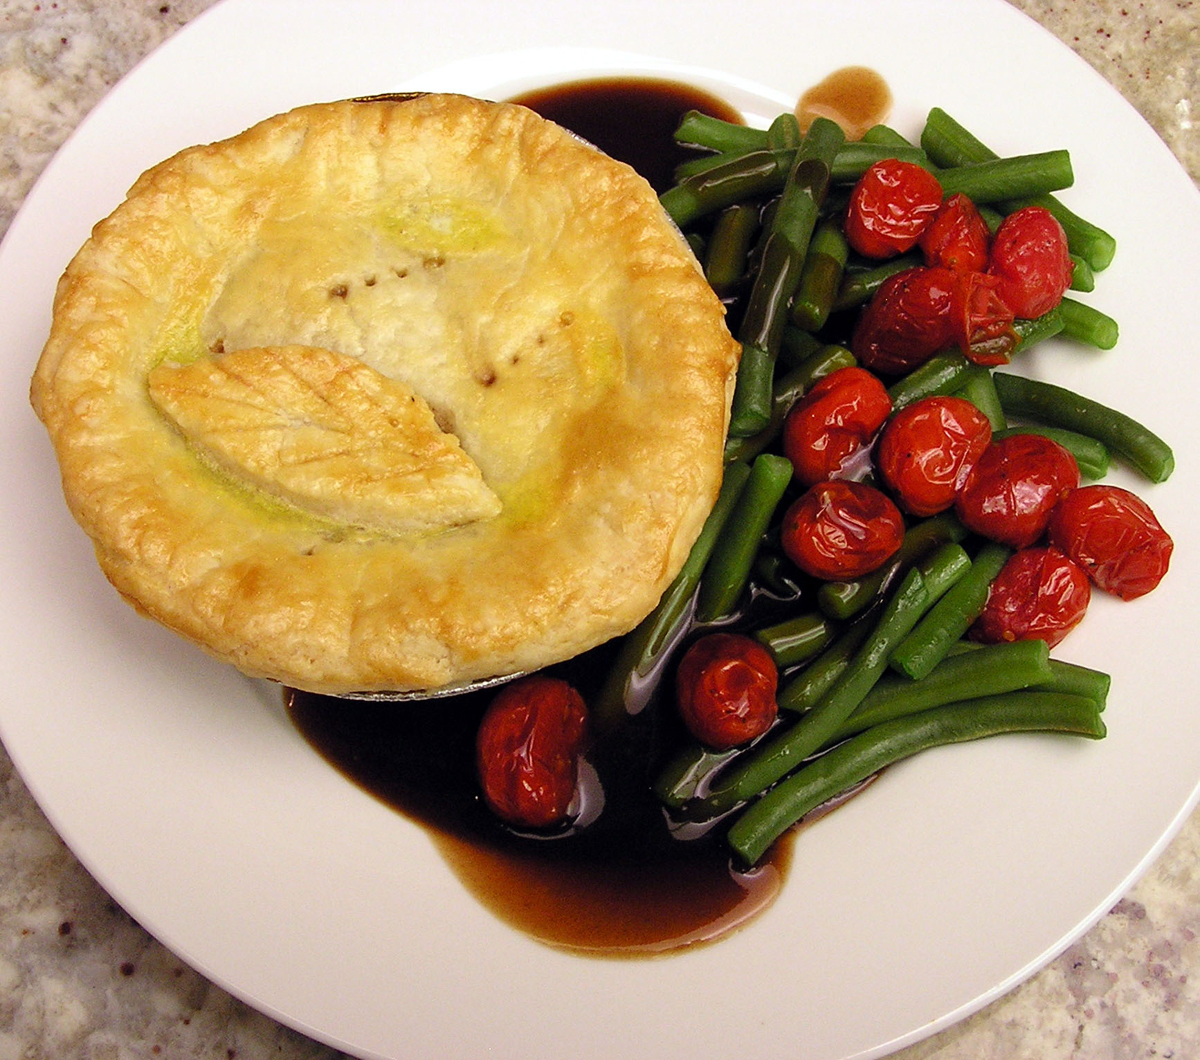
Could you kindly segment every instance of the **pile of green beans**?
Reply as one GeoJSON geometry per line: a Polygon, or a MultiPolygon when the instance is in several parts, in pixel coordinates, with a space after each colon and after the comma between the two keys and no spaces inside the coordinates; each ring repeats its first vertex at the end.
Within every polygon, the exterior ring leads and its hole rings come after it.
{"type": "MultiPolygon", "coordinates": [[[[736,860],[749,867],[799,818],[903,758],[930,748],[1002,733],[1037,731],[1101,739],[1110,678],[1101,672],[1052,658],[1043,640],[974,645],[968,634],[1011,550],[968,533],[952,512],[908,521],[900,551],[877,571],[852,581],[814,584],[789,568],[776,542],[781,513],[799,490],[778,440],[789,409],[821,378],[856,363],[848,342],[855,314],[890,276],[922,263],[915,253],[881,263],[859,260],[847,244],[839,222],[850,187],[874,161],[898,157],[935,171],[946,195],[962,192],[975,201],[993,232],[1008,213],[1032,202],[1047,207],[1065,227],[1075,267],[1074,292],[1089,292],[1116,252],[1111,234],[1075,215],[1052,195],[1074,182],[1070,159],[1065,150],[1001,159],[943,111],[934,108],[917,144],[882,124],[850,144],[834,123],[818,118],[804,135],[789,114],[764,129],[751,129],[692,112],[680,124],[675,139],[696,149],[661,202],[692,242],[712,287],[727,303],[743,349],[726,448],[726,483],[688,562],[657,608],[625,641],[601,700],[601,718],[614,724],[630,689],[694,635],[716,628],[746,631],[767,648],[779,668],[779,719],[770,731],[746,747],[716,752],[696,742],[679,747],[658,773],[653,790],[669,812],[690,821],[721,821],[736,860]],[[786,605],[757,618],[755,602],[760,592],[786,605]]],[[[887,387],[895,409],[935,393],[965,396],[985,413],[997,438],[1013,432],[1043,432],[1071,450],[1085,479],[1102,479],[1115,458],[1157,483],[1174,468],[1170,449],[1152,431],[1111,409],[1057,387],[974,364],[958,349],[947,349],[887,387]]],[[[1018,321],[1015,356],[1057,335],[1101,351],[1113,348],[1119,335],[1115,320],[1071,297],[1040,318],[1018,321]]]]}

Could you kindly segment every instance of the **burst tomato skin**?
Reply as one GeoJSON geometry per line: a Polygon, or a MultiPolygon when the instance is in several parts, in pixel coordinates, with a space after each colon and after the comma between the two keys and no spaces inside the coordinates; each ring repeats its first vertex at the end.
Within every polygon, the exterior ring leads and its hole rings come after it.
{"type": "Polygon", "coordinates": [[[975,205],[968,197],[960,193],[949,197],[939,206],[932,221],[922,233],[918,241],[926,266],[942,266],[954,270],[982,271],[988,264],[990,233],[987,226],[975,205]]]}
{"type": "Polygon", "coordinates": [[[1017,551],[1008,560],[992,584],[984,609],[971,628],[970,635],[973,640],[990,643],[1040,638],[1053,648],[1082,620],[1090,602],[1091,590],[1087,576],[1081,568],[1060,551],[1052,547],[1036,547],[1017,551]]]}
{"type": "Polygon", "coordinates": [[[1174,544],[1146,502],[1129,491],[1109,484],[1093,484],[1072,491],[1054,510],[1048,527],[1049,541],[1085,570],[1096,586],[1124,600],[1135,599],[1153,590],[1167,572],[1174,544]]]}
{"type": "Polygon", "coordinates": [[[802,570],[818,579],[833,580],[857,578],[878,568],[899,549],[904,533],[903,517],[894,503],[881,491],[865,484],[843,480],[834,480],[815,484],[788,508],[782,521],[781,542],[784,553],[802,570]]]}
{"type": "Polygon", "coordinates": [[[1061,225],[1049,211],[1039,206],[1027,206],[1007,216],[996,233],[990,251],[988,272],[997,278],[999,295],[1017,317],[1030,319],[1040,316],[1057,306],[1070,286],[1073,270],[1066,237],[1061,225]]]}
{"type": "Polygon", "coordinates": [[[883,481],[895,496],[903,510],[917,517],[931,516],[952,507],[957,493],[974,465],[991,440],[991,426],[986,416],[971,402],[956,396],[930,396],[913,402],[895,413],[882,431],[876,450],[876,464],[883,481]]]}
{"type": "Polygon", "coordinates": [[[577,786],[579,762],[587,732],[587,710],[581,695],[567,682],[540,674],[511,682],[496,695],[484,715],[476,736],[476,763],[484,799],[495,814],[508,823],[523,827],[546,828],[566,819],[577,786]]]}
{"type": "Polygon", "coordinates": [[[860,315],[851,339],[851,349],[860,365],[883,375],[899,375],[917,367],[953,341],[952,312],[958,288],[954,271],[942,268],[914,267],[888,279],[876,292],[860,315]]]}
{"type": "Polygon", "coordinates": [[[859,253],[869,258],[883,259],[905,252],[915,246],[923,231],[932,221],[942,201],[941,186],[934,175],[916,164],[886,158],[870,166],[852,190],[844,225],[848,243],[859,253]]]}
{"type": "Polygon", "coordinates": [[[690,733],[713,750],[724,750],[747,743],[768,730],[776,719],[778,674],[773,658],[762,644],[748,636],[728,633],[713,633],[702,637],[689,648],[680,661],[676,675],[676,697],[679,713],[690,733]]]}
{"type": "Polygon", "coordinates": [[[844,475],[853,456],[866,450],[891,412],[892,402],[884,385],[875,375],[859,367],[846,367],[833,372],[814,385],[790,411],[784,423],[782,441],[784,455],[791,461],[797,479],[806,486],[844,475]]]}
{"type": "Polygon", "coordinates": [[[1079,484],[1079,470],[1073,456],[1062,446],[1046,437],[1034,434],[1014,434],[1002,439],[993,439],[973,466],[955,500],[956,515],[967,528],[997,542],[1019,549],[1033,545],[1045,531],[1055,505],[1079,484]]]}
{"type": "Polygon", "coordinates": [[[971,362],[986,366],[1007,364],[1019,340],[1014,327],[1014,314],[1000,296],[998,280],[993,276],[973,270],[956,270],[956,284],[950,306],[950,332],[954,342],[971,362]]]}

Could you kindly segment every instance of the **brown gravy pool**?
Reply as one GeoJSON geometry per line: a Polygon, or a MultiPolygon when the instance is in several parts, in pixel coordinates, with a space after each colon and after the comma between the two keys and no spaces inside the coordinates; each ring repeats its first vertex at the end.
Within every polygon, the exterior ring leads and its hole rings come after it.
{"type": "MultiPolygon", "coordinates": [[[[348,778],[424,827],[463,885],[502,920],[549,945],[594,955],[628,957],[663,954],[721,937],[769,907],[781,889],[791,857],[791,843],[780,841],[753,872],[735,871],[718,830],[698,833],[670,822],[649,789],[667,747],[678,735],[672,713],[656,706],[672,694],[665,681],[649,706],[631,715],[619,738],[591,750],[583,784],[583,821],[594,815],[594,822],[553,838],[521,836],[497,822],[482,805],[474,773],[473,735],[491,692],[422,704],[372,704],[289,691],[287,703],[292,721],[313,747],[348,778]]],[[[639,171],[660,191],[671,184],[671,172],[683,156],[671,136],[683,113],[694,108],[734,122],[741,119],[726,103],[704,92],[670,81],[622,78],[579,82],[524,95],[515,100],[558,122],[639,171]]],[[[601,648],[557,669],[587,696],[606,674],[611,650],[601,648]]]]}

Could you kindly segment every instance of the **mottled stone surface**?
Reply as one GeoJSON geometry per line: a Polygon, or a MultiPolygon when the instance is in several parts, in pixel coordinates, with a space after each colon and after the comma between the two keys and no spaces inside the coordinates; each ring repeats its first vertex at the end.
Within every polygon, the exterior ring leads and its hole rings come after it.
{"type": "MultiPolygon", "coordinates": [[[[339,1055],[261,1016],[184,966],[117,907],[63,846],[0,748],[0,1060],[123,1060],[205,1058],[217,1060],[328,1060],[339,1055]]],[[[900,1060],[1188,1060],[1200,1054],[1200,820],[1195,815],[1143,880],[1089,933],[1028,982],[956,1027],[895,1055],[900,1060]]],[[[51,155],[114,82],[168,35],[209,6],[211,0],[57,0],[0,0],[0,233],[51,155]]],[[[1095,0],[1015,0],[1015,5],[1049,28],[1115,85],[1143,114],[1196,180],[1200,178],[1200,2],[1165,0],[1120,3],[1095,0]]]]}

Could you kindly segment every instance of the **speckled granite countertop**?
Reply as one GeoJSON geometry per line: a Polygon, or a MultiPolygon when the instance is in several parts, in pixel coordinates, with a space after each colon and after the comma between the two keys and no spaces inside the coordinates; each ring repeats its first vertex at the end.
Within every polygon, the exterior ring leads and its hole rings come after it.
{"type": "MultiPolygon", "coordinates": [[[[127,1060],[131,1058],[330,1059],[338,1055],[249,1009],[189,969],[144,932],[97,885],[58,839],[0,748],[0,1060],[127,1060]]],[[[1200,1053],[1200,811],[1131,893],[1076,944],[1032,979],[958,1026],[895,1055],[898,1060],[1184,1060],[1200,1053]]],[[[0,0],[0,234],[50,156],[109,87],[145,54],[209,5],[213,0],[0,0]]],[[[1200,181],[1200,13],[1200,0],[1014,0],[1015,4],[1055,33],[1117,87],[1157,130],[1195,180],[1200,181]]]]}

